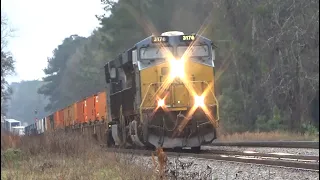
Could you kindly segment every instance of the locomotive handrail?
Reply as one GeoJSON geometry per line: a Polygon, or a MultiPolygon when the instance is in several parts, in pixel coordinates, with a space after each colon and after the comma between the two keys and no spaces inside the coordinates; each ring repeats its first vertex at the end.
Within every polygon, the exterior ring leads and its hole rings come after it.
{"type": "MultiPolygon", "coordinates": [[[[155,83],[150,83],[148,86],[147,90],[142,101],[140,105],[139,111],[140,115],[140,119],[141,123],[143,121],[142,110],[142,105],[143,105],[149,91],[151,86],[157,84],[162,84],[165,82],[153,82],[155,83]]],[[[210,91],[212,94],[215,102],[216,102],[215,106],[216,104],[217,109],[216,113],[217,117],[216,121],[219,122],[219,104],[217,99],[211,88],[210,87],[210,91]]],[[[187,81],[190,83],[206,83],[208,87],[209,85],[210,84],[206,81],[187,81]]],[[[160,90],[158,89],[155,93],[156,93],[160,90]]]]}

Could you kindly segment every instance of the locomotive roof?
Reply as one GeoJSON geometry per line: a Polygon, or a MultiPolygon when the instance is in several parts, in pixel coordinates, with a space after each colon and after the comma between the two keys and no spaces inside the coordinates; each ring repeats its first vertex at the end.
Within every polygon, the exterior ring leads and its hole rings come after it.
{"type": "Polygon", "coordinates": [[[13,119],[6,119],[4,120],[10,123],[16,122],[20,122],[20,121],[13,119]]]}
{"type": "Polygon", "coordinates": [[[135,47],[139,48],[142,47],[148,46],[154,44],[159,44],[160,42],[154,42],[154,38],[157,37],[164,37],[165,42],[161,42],[162,43],[166,44],[167,43],[169,44],[184,45],[188,44],[196,39],[198,44],[209,44],[213,45],[213,42],[209,39],[201,35],[194,33],[190,33],[192,34],[163,34],[160,36],[153,36],[153,35],[146,38],[135,44],[135,47]],[[188,38],[186,39],[188,40],[183,40],[184,37],[188,38]]]}
{"type": "Polygon", "coordinates": [[[217,48],[216,47],[213,42],[209,39],[201,35],[194,33],[190,34],[178,33],[175,31],[166,32],[161,34],[161,36],[156,36],[152,35],[142,40],[137,43],[131,48],[123,52],[117,56],[117,57],[110,61],[105,64],[105,66],[114,67],[119,67],[128,62],[128,53],[137,48],[146,47],[152,44],[157,44],[153,42],[154,37],[163,37],[167,38],[165,43],[181,45],[185,45],[191,42],[189,41],[183,41],[182,38],[184,36],[188,36],[197,39],[197,43],[200,44],[205,44],[209,45],[209,44],[213,46],[213,48],[217,48]]]}

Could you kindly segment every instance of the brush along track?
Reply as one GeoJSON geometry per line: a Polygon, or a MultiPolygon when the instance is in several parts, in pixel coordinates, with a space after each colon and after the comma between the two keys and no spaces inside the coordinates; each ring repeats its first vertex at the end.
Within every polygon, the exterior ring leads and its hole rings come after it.
{"type": "MultiPolygon", "coordinates": [[[[302,169],[319,171],[319,156],[304,156],[288,154],[282,155],[284,154],[273,154],[255,153],[251,153],[231,151],[225,151],[205,150],[198,153],[191,153],[187,150],[182,152],[166,152],[167,156],[187,157],[191,157],[205,159],[225,161],[229,161],[245,163],[257,164],[274,166],[295,168],[302,169]]],[[[147,150],[125,149],[111,148],[107,148],[107,152],[112,152],[129,154],[133,154],[147,156],[151,156],[154,151],[147,150]]]]}

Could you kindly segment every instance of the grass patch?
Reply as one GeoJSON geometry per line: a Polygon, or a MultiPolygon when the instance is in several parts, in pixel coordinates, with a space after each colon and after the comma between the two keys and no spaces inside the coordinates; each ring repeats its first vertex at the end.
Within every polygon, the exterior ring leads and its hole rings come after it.
{"type": "MultiPolygon", "coordinates": [[[[10,180],[16,179],[20,180],[43,179],[58,179],[85,180],[90,179],[94,180],[107,179],[131,180],[136,179],[147,180],[158,179],[158,176],[152,170],[141,167],[134,164],[129,160],[125,160],[114,153],[107,152],[99,147],[95,140],[76,133],[54,133],[39,137],[22,137],[17,144],[16,148],[1,149],[1,179],[10,180]]],[[[9,147],[5,143],[3,147],[9,147]]]]}
{"type": "Polygon", "coordinates": [[[148,171],[142,169],[142,168],[132,164],[130,165],[125,165],[119,162],[114,158],[115,154],[105,153],[95,155],[90,155],[83,157],[70,157],[53,155],[45,156],[41,155],[35,156],[30,157],[20,161],[18,166],[10,166],[8,163],[2,170],[1,179],[27,179],[25,180],[34,179],[56,179],[85,180],[90,179],[94,180],[111,179],[142,179],[150,180],[153,179],[157,179],[156,175],[155,175],[148,171]]]}

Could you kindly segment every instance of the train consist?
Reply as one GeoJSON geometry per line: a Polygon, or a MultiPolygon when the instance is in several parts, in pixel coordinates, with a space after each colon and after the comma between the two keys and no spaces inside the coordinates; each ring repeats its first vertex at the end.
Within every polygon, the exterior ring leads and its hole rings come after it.
{"type": "Polygon", "coordinates": [[[85,98],[55,112],[49,116],[42,119],[37,120],[36,123],[28,125],[25,129],[26,136],[27,135],[41,134],[49,131],[58,130],[68,128],[79,128],[85,125],[90,125],[98,122],[102,123],[106,122],[107,107],[106,106],[106,92],[101,92],[85,98]]]}
{"type": "MultiPolygon", "coordinates": [[[[218,102],[215,96],[214,85],[214,62],[215,58],[213,41],[197,34],[186,34],[176,31],[164,32],[159,36],[151,36],[137,43],[130,49],[122,53],[104,66],[105,70],[106,90],[79,101],[43,119],[44,132],[59,129],[91,128],[93,134],[97,132],[97,126],[109,146],[152,148],[156,147],[171,148],[179,148],[188,147],[198,151],[202,145],[210,143],[217,138],[216,131],[219,118],[218,102]]],[[[26,134],[32,134],[32,128],[26,127],[26,134]]]]}

